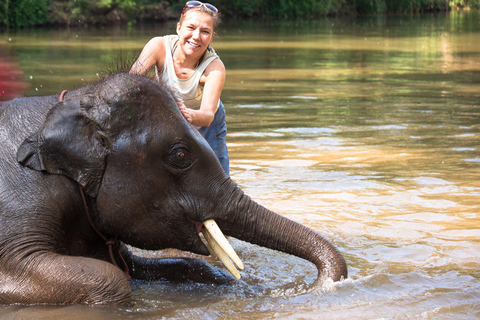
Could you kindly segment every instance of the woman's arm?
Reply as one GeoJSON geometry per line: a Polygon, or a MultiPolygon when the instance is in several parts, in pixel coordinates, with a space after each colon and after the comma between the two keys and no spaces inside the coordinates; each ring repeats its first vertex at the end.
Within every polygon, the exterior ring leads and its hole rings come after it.
{"type": "Polygon", "coordinates": [[[145,75],[152,66],[157,65],[157,67],[162,67],[164,63],[165,49],[165,41],[164,37],[154,37],[146,44],[137,60],[133,65],[130,70],[130,74],[145,75]]]}
{"type": "Polygon", "coordinates": [[[217,107],[225,81],[226,73],[225,67],[223,63],[220,59],[216,59],[209,64],[209,65],[206,69],[200,81],[204,86],[203,94],[200,109],[198,110],[194,110],[186,107],[182,104],[179,104],[180,110],[188,121],[196,126],[207,127],[210,125],[214,118],[217,107]]]}

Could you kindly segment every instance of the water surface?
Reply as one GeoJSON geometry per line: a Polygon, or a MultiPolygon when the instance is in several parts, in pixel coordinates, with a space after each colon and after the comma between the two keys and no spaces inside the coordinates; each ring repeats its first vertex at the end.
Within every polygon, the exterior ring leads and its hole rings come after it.
{"type": "MultiPolygon", "coordinates": [[[[480,128],[480,21],[478,12],[453,12],[445,15],[345,20],[328,19],[312,22],[224,24],[213,44],[227,68],[227,81],[222,97],[227,109],[228,142],[231,158],[231,175],[244,191],[257,201],[280,214],[313,228],[334,242],[347,259],[350,278],[340,283],[328,283],[313,292],[305,293],[304,288],[315,280],[316,270],[309,262],[233,239],[233,245],[246,265],[242,280],[234,286],[133,282],[134,300],[130,305],[114,307],[33,307],[11,306],[0,309],[2,318],[76,319],[80,311],[86,318],[125,319],[232,319],[320,319],[480,319],[480,152],[479,148],[480,128]]],[[[1,35],[0,41],[16,58],[30,85],[27,95],[52,94],[80,86],[96,77],[120,52],[133,57],[152,36],[175,32],[175,23],[134,28],[67,30],[27,30],[1,35]]]]}

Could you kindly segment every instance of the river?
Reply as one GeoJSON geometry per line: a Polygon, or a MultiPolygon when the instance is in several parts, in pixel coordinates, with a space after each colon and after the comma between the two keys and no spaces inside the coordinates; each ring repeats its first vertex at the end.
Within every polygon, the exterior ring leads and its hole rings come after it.
{"type": "MultiPolygon", "coordinates": [[[[349,267],[349,278],[339,283],[328,283],[312,292],[304,292],[303,288],[315,280],[315,266],[301,259],[232,239],[233,245],[246,265],[240,281],[232,286],[133,282],[134,298],[131,304],[119,306],[10,306],[0,307],[0,318],[15,319],[325,319],[480,319],[480,15],[476,10],[437,15],[343,19],[324,18],[317,21],[277,22],[224,22],[213,44],[227,68],[227,80],[222,96],[227,111],[228,143],[231,159],[231,176],[247,194],[260,203],[282,215],[313,228],[336,244],[345,257],[349,267]]],[[[0,42],[14,57],[29,84],[26,95],[50,94],[77,87],[93,79],[122,52],[126,57],[137,55],[151,37],[175,32],[175,23],[102,29],[95,28],[56,30],[32,29],[0,34],[0,42]]]]}

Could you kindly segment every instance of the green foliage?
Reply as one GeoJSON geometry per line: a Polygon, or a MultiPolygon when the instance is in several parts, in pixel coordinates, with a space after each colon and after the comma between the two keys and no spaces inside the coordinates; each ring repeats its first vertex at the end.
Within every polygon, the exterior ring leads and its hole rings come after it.
{"type": "MultiPolygon", "coordinates": [[[[426,12],[444,10],[461,7],[467,7],[478,8],[480,0],[250,0],[246,1],[238,0],[220,0],[214,3],[220,8],[222,13],[226,16],[240,18],[255,18],[264,17],[287,18],[298,18],[305,17],[309,18],[321,16],[348,13],[370,14],[397,13],[426,12]]],[[[171,2],[178,2],[175,0],[171,0],[171,2]]]]}
{"type": "Polygon", "coordinates": [[[135,9],[137,6],[137,1],[133,0],[57,0],[52,1],[51,12],[51,19],[50,23],[55,24],[67,24],[71,25],[82,24],[106,24],[122,22],[126,22],[130,17],[134,19],[135,13],[135,9]]]}
{"type": "Polygon", "coordinates": [[[385,0],[356,0],[354,3],[354,7],[355,11],[361,14],[376,14],[383,13],[387,11],[385,0]]]}
{"type": "MultiPolygon", "coordinates": [[[[45,24],[76,24],[80,23],[93,24],[100,23],[107,24],[113,21],[121,22],[149,19],[166,19],[178,15],[185,4],[186,0],[25,0],[0,0],[0,25],[15,27],[26,27],[45,24]]],[[[224,17],[229,18],[283,19],[314,18],[322,16],[354,13],[363,14],[404,13],[436,11],[463,7],[480,8],[480,0],[211,0],[210,2],[217,6],[224,17]]]]}
{"type": "Polygon", "coordinates": [[[476,0],[449,0],[448,2],[449,6],[453,8],[457,8],[468,7],[477,9],[480,8],[480,1],[476,0]]]}
{"type": "Polygon", "coordinates": [[[444,0],[413,0],[415,1],[409,0],[386,0],[388,11],[395,12],[400,12],[404,13],[413,12],[420,12],[431,11],[444,10],[449,8],[448,1],[444,0]]]}
{"type": "Polygon", "coordinates": [[[14,27],[26,27],[44,24],[44,23],[48,21],[48,8],[46,0],[0,0],[0,18],[4,25],[14,27]]]}
{"type": "Polygon", "coordinates": [[[346,5],[347,0],[251,0],[249,1],[235,0],[229,1],[218,1],[218,6],[224,16],[239,18],[257,18],[266,17],[285,18],[312,17],[335,14],[341,12],[346,5]]]}
{"type": "Polygon", "coordinates": [[[317,1],[305,0],[301,1],[291,0],[282,0],[278,1],[270,0],[266,2],[266,14],[269,15],[283,18],[298,17],[304,17],[326,15],[336,13],[341,6],[343,1],[339,0],[325,0],[317,1]]]}
{"type": "Polygon", "coordinates": [[[111,9],[117,7],[127,10],[131,10],[136,4],[135,1],[131,0],[99,0],[97,4],[98,9],[99,8],[106,8],[111,9]]]}

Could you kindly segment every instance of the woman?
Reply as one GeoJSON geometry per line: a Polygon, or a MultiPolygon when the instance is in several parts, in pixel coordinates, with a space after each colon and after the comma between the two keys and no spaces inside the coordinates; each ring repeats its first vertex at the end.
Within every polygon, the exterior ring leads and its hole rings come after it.
{"type": "Polygon", "coordinates": [[[214,151],[226,173],[229,174],[229,162],[226,138],[225,110],[220,98],[225,80],[226,73],[225,66],[213,49],[209,46],[213,39],[219,20],[219,14],[217,8],[210,4],[197,1],[188,1],[184,8],[176,28],[177,34],[153,38],[146,44],[139,57],[130,70],[134,74],[145,75],[151,67],[155,66],[157,80],[164,82],[180,95],[182,102],[178,102],[180,110],[188,122],[198,127],[200,132],[205,138],[214,151]]]}

